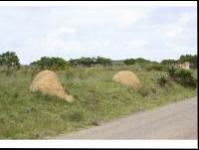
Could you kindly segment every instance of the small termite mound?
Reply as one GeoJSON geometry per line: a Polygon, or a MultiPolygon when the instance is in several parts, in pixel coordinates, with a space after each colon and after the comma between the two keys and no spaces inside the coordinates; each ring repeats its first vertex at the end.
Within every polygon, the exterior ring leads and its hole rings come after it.
{"type": "Polygon", "coordinates": [[[129,86],[132,87],[132,88],[137,90],[138,89],[141,87],[140,84],[140,82],[138,78],[135,73],[132,72],[128,70],[122,70],[124,71],[120,71],[115,74],[112,79],[114,79],[112,80],[123,85],[129,86]]]}
{"type": "Polygon", "coordinates": [[[39,72],[34,78],[30,86],[30,91],[33,92],[39,91],[45,95],[56,96],[67,101],[68,102],[72,102],[73,100],[73,96],[70,95],[66,92],[58,79],[58,78],[55,72],[49,70],[46,70],[39,72]]]}

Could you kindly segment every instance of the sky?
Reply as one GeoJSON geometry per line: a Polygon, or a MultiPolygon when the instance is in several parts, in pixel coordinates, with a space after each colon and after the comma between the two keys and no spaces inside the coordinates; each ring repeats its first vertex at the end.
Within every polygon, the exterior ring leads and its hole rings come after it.
{"type": "Polygon", "coordinates": [[[61,57],[67,60],[72,58],[87,57],[94,57],[101,56],[110,58],[115,60],[119,60],[129,58],[136,58],[140,57],[152,60],[160,61],[164,59],[178,59],[183,54],[197,54],[197,6],[111,6],[70,6],[56,7],[50,6],[46,7],[32,6],[33,7],[0,6],[0,54],[7,51],[15,51],[19,58],[22,64],[28,64],[44,56],[53,57],[61,57]]]}

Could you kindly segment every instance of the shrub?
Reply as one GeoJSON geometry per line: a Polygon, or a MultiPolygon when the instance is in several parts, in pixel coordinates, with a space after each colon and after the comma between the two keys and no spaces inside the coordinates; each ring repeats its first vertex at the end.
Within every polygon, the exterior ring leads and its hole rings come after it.
{"type": "Polygon", "coordinates": [[[197,85],[197,82],[192,75],[191,71],[183,69],[178,69],[173,65],[172,65],[168,67],[167,71],[170,78],[174,81],[181,84],[182,85],[186,87],[194,87],[194,89],[197,85]]]}
{"type": "Polygon", "coordinates": [[[168,79],[166,75],[160,75],[160,76],[157,80],[158,84],[162,87],[164,87],[168,81],[168,79]]]}
{"type": "Polygon", "coordinates": [[[160,64],[156,64],[152,66],[152,69],[158,71],[163,71],[164,69],[164,67],[160,64]]]}
{"type": "Polygon", "coordinates": [[[195,88],[197,84],[196,78],[195,80],[194,78],[189,70],[181,69],[179,70],[175,73],[175,81],[186,87],[193,87],[195,88]]]}
{"type": "Polygon", "coordinates": [[[20,64],[19,59],[15,52],[12,52],[8,51],[6,52],[1,55],[0,56],[0,66],[4,66],[6,67],[6,71],[7,75],[9,74],[14,70],[18,70],[20,68],[20,64]]]}
{"type": "Polygon", "coordinates": [[[146,68],[146,70],[150,71],[153,70],[160,71],[164,71],[165,69],[166,68],[162,65],[157,63],[155,63],[151,65],[146,68]]]}
{"type": "Polygon", "coordinates": [[[177,69],[174,65],[170,65],[170,67],[169,65],[167,70],[169,77],[174,78],[175,78],[175,76],[177,69]]]}

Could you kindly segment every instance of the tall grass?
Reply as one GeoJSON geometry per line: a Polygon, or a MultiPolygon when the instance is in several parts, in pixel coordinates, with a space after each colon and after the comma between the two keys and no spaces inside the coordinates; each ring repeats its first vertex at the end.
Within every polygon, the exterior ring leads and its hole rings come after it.
{"type": "Polygon", "coordinates": [[[89,126],[98,125],[102,122],[140,111],[144,111],[161,105],[191,97],[197,94],[196,89],[186,88],[174,82],[171,83],[168,88],[160,88],[156,81],[161,71],[147,71],[139,65],[132,65],[128,66],[124,65],[119,66],[105,67],[99,66],[87,68],[79,67],[68,68],[65,70],[57,72],[60,81],[64,87],[66,89],[74,96],[75,100],[74,102],[70,104],[55,97],[45,96],[38,92],[33,94],[28,91],[32,80],[32,76],[38,71],[24,70],[20,70],[13,75],[7,76],[3,73],[0,73],[0,139],[33,139],[44,138],[57,135],[63,133],[75,131],[89,126]],[[127,69],[135,72],[138,76],[141,82],[144,91],[139,92],[127,87],[121,85],[117,83],[112,82],[112,77],[117,71],[127,69]]]}

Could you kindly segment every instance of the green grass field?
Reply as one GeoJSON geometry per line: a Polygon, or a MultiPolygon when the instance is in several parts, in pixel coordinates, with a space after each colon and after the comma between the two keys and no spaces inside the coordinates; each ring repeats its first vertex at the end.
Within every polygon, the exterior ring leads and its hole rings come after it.
{"type": "MultiPolygon", "coordinates": [[[[32,79],[32,73],[28,70],[20,70],[9,77],[0,72],[0,139],[36,139],[56,136],[60,134],[67,133],[89,127],[99,125],[99,123],[124,116],[130,114],[151,109],[161,105],[163,105],[185,99],[197,95],[197,89],[186,88],[177,83],[171,82],[165,87],[160,87],[157,83],[157,78],[163,72],[153,71],[155,70],[147,71],[138,65],[128,66],[123,66],[103,67],[99,66],[88,68],[70,68],[66,70],[57,72],[59,78],[63,86],[70,94],[74,96],[75,100],[74,102],[70,104],[55,97],[45,96],[39,93],[30,93],[29,89],[32,79]],[[112,82],[112,77],[117,71],[127,69],[134,71],[138,76],[143,86],[141,93],[128,87],[123,86],[117,83],[112,82]]],[[[196,71],[193,71],[195,78],[196,76],[196,71]]]]}

